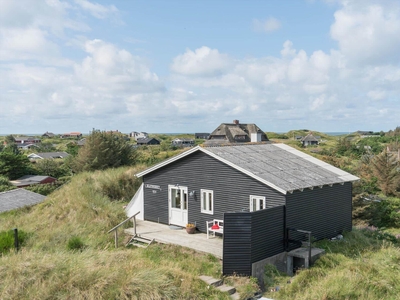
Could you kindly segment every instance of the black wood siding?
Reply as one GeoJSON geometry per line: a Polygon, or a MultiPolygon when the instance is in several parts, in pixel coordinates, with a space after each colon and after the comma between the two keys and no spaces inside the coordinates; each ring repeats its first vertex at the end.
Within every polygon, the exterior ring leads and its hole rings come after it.
{"type": "Polygon", "coordinates": [[[317,187],[312,190],[304,188],[303,192],[294,190],[293,194],[287,194],[286,210],[287,220],[287,227],[310,231],[312,232],[312,236],[317,239],[330,238],[344,231],[351,231],[352,227],[352,183],[345,183],[344,185],[336,184],[331,187],[329,186],[317,187]]]}
{"type": "Polygon", "coordinates": [[[235,274],[247,276],[251,276],[252,270],[251,256],[252,246],[251,242],[252,238],[251,234],[252,230],[252,220],[251,213],[226,213],[224,217],[223,256],[223,274],[228,275],[235,274]]]}
{"type": "Polygon", "coordinates": [[[252,245],[251,258],[251,262],[253,263],[285,251],[285,244],[284,237],[285,233],[284,206],[276,207],[251,213],[252,217],[252,222],[251,241],[252,245]]]}
{"type": "Polygon", "coordinates": [[[225,213],[224,218],[224,232],[223,255],[223,275],[237,274],[250,276],[252,273],[252,263],[262,260],[285,251],[284,246],[284,205],[254,212],[240,213],[225,213]]]}
{"type": "Polygon", "coordinates": [[[189,197],[188,210],[188,221],[191,223],[196,223],[198,229],[203,232],[206,232],[206,221],[214,219],[223,219],[223,213],[228,212],[249,211],[250,195],[265,196],[267,207],[273,207],[285,204],[285,196],[277,191],[206,154],[200,151],[198,151],[157,170],[144,176],[143,181],[146,184],[159,185],[162,190],[155,193],[150,189],[144,188],[144,218],[147,220],[168,224],[168,184],[177,185],[188,187],[188,191],[195,191],[195,197],[189,197]],[[201,213],[200,194],[200,189],[214,190],[214,215],[201,213]]]}

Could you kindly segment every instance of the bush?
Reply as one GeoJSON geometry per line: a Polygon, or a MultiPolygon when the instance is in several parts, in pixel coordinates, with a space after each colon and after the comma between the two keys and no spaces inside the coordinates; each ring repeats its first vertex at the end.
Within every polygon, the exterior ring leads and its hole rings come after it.
{"type": "Polygon", "coordinates": [[[128,142],[124,138],[120,133],[113,133],[96,130],[93,130],[89,136],[87,136],[85,144],[79,151],[77,155],[73,160],[72,165],[74,172],[101,170],[109,168],[116,168],[122,166],[126,166],[133,165],[136,161],[136,152],[128,142]]]}
{"type": "Polygon", "coordinates": [[[10,182],[6,176],[0,175],[0,192],[3,192],[11,190],[16,189],[16,187],[10,183],[10,182]]]}
{"type": "MultiPolygon", "coordinates": [[[[7,230],[9,231],[4,231],[0,232],[0,253],[4,254],[8,252],[12,249],[14,248],[14,231],[12,230],[7,230]]],[[[21,230],[18,231],[18,235],[19,245],[20,247],[25,244],[28,237],[28,234],[21,230]]]]}
{"type": "Polygon", "coordinates": [[[394,244],[395,245],[399,245],[400,243],[400,242],[397,238],[397,237],[389,233],[385,232],[384,232],[373,226],[368,226],[362,229],[362,230],[367,237],[371,237],[378,240],[383,241],[388,241],[394,244]]]}
{"type": "Polygon", "coordinates": [[[103,174],[103,175],[96,178],[97,183],[96,186],[101,193],[106,196],[111,200],[121,200],[126,201],[130,200],[140,186],[142,181],[141,179],[135,177],[131,169],[124,172],[121,172],[115,169],[103,174]]]}
{"type": "Polygon", "coordinates": [[[80,237],[76,236],[73,236],[68,240],[67,247],[68,250],[83,250],[85,248],[85,244],[83,242],[80,237]]]}
{"type": "Polygon", "coordinates": [[[388,198],[378,202],[372,202],[371,207],[373,218],[370,224],[379,227],[393,227],[400,228],[400,198],[388,198]]]}

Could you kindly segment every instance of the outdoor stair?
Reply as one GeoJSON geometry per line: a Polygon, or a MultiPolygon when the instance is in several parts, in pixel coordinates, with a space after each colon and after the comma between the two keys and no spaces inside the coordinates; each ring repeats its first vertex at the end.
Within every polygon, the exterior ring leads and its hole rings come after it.
{"type": "Polygon", "coordinates": [[[134,235],[136,236],[132,236],[132,237],[128,242],[125,246],[132,245],[139,247],[146,248],[156,240],[152,239],[151,239],[139,236],[140,235],[134,235]]]}
{"type": "Polygon", "coordinates": [[[232,299],[238,299],[240,298],[238,293],[236,292],[236,288],[231,286],[225,285],[221,279],[216,279],[210,276],[202,275],[198,277],[210,286],[213,286],[220,291],[228,293],[232,299]]]}

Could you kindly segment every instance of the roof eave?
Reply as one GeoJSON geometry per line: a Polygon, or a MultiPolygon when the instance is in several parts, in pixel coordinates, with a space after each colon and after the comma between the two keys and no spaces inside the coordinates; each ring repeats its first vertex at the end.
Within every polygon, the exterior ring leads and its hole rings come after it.
{"type": "Polygon", "coordinates": [[[180,154],[173,157],[155,165],[143,171],[136,174],[134,175],[138,178],[150,173],[173,162],[182,158],[197,151],[201,149],[200,145],[192,148],[191,149],[181,153],[180,154]]]}

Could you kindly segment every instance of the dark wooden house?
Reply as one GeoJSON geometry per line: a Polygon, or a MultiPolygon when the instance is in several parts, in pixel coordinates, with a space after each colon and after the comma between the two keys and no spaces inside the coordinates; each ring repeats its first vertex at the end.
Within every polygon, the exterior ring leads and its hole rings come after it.
{"type": "Polygon", "coordinates": [[[159,145],[160,143],[160,141],[154,138],[139,138],[141,139],[137,139],[137,145],[159,145]]]}
{"type": "Polygon", "coordinates": [[[195,133],[195,139],[208,139],[210,135],[210,133],[195,133]]]}
{"type": "Polygon", "coordinates": [[[234,273],[251,275],[251,264],[286,250],[284,243],[286,227],[310,231],[315,239],[330,238],[352,229],[352,181],[358,180],[357,177],[284,144],[247,144],[236,146],[206,147],[197,146],[135,175],[143,178],[142,186],[129,205],[128,217],[141,210],[140,217],[145,220],[182,226],[193,222],[199,231],[206,232],[206,222],[215,219],[224,220],[224,260],[234,262],[232,269],[224,264],[224,273],[234,273]],[[243,269],[238,268],[238,251],[242,251],[240,256],[245,260],[243,269]]]}

